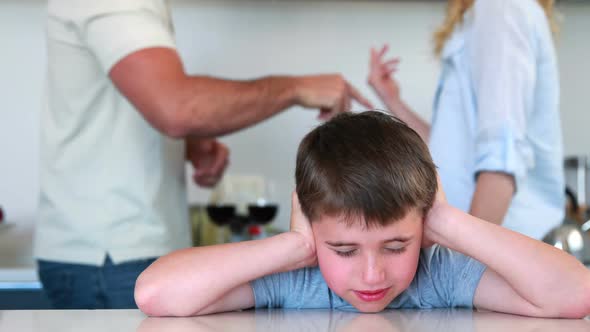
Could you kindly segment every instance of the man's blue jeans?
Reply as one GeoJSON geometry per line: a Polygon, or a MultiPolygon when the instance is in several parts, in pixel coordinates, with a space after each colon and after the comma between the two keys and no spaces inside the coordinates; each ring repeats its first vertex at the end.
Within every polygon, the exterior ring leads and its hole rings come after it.
{"type": "Polygon", "coordinates": [[[45,293],[55,309],[130,309],[137,308],[134,298],[134,289],[137,278],[141,272],[147,268],[156,258],[138,260],[119,264],[114,264],[108,256],[102,266],[62,263],[50,261],[38,260],[38,272],[45,293]]]}

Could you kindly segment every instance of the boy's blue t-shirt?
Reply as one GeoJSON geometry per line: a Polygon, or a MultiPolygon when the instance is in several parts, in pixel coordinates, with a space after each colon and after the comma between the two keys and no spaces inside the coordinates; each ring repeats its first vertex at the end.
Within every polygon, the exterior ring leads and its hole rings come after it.
{"type": "MultiPolygon", "coordinates": [[[[485,269],[484,265],[472,258],[436,245],[429,249],[421,251],[416,275],[408,288],[396,297],[387,307],[392,309],[405,308],[427,309],[431,308],[456,307],[472,307],[474,294],[481,277],[485,269]]],[[[357,310],[329,289],[318,267],[313,267],[269,275],[251,282],[254,295],[256,308],[294,308],[298,309],[313,308],[324,308],[350,310],[357,310]]]]}

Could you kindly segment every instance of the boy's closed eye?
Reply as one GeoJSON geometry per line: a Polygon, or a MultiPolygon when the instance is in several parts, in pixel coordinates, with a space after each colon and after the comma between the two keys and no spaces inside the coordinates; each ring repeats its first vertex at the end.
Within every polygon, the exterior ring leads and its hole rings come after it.
{"type": "MultiPolygon", "coordinates": [[[[410,237],[407,238],[396,238],[383,241],[384,245],[382,249],[384,253],[389,254],[400,254],[405,252],[407,246],[411,239],[410,237]]],[[[359,250],[359,245],[355,243],[335,242],[326,241],[325,243],[338,255],[344,257],[350,257],[355,255],[359,250]]]]}
{"type": "MultiPolygon", "coordinates": [[[[355,255],[358,251],[358,249],[349,249],[345,250],[339,249],[331,249],[338,255],[344,257],[350,257],[355,255]]],[[[383,248],[384,253],[389,254],[400,254],[404,252],[405,252],[406,248],[405,246],[401,247],[387,247],[383,248]]]]}

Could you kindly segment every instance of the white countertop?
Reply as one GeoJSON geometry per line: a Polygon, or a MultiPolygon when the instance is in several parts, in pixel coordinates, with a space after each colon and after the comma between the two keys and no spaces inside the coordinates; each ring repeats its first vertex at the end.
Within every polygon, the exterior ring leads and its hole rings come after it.
{"type": "Polygon", "coordinates": [[[175,332],[241,331],[279,331],[283,332],[298,331],[348,331],[381,332],[394,331],[398,332],[409,331],[450,331],[454,332],[471,331],[480,331],[557,332],[561,331],[574,332],[590,332],[590,319],[573,320],[561,319],[541,319],[487,312],[474,312],[465,309],[455,310],[446,309],[425,311],[407,310],[387,311],[376,314],[363,314],[350,312],[323,310],[264,310],[235,312],[188,318],[149,318],[137,310],[73,310],[69,311],[51,310],[25,311],[0,311],[0,331],[39,332],[53,331],[116,332],[154,332],[158,331],[175,332]]]}

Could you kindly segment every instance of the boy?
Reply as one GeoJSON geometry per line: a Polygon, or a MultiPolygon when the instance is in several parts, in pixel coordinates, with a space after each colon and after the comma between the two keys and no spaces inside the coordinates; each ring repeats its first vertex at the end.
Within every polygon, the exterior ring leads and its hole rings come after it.
{"type": "Polygon", "coordinates": [[[426,146],[414,131],[393,117],[377,112],[344,114],[316,128],[305,137],[299,147],[296,169],[296,188],[292,201],[291,231],[266,239],[180,250],[159,259],[139,276],[134,297],[140,309],[150,316],[186,316],[257,307],[357,309],[362,312],[377,312],[387,308],[427,308],[463,306],[538,317],[583,317],[590,314],[590,271],[571,256],[553,247],[469,215],[447,204],[442,190],[437,191],[437,174],[426,146]]]}

